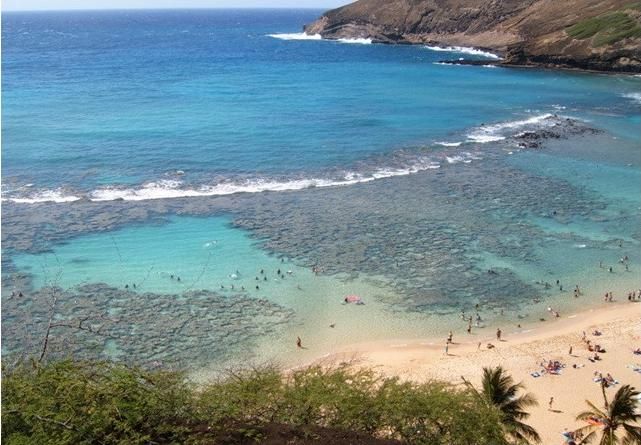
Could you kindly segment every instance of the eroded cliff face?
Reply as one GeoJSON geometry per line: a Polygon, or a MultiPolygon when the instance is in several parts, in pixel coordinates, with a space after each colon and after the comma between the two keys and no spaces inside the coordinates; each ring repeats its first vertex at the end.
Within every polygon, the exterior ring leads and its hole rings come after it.
{"type": "Polygon", "coordinates": [[[609,71],[641,72],[641,1],[619,0],[361,0],[327,12],[316,21],[304,27],[307,34],[320,34],[327,39],[350,38],[371,38],[374,42],[387,43],[458,45],[486,48],[504,54],[504,64],[521,65],[540,65],[609,71]]]}

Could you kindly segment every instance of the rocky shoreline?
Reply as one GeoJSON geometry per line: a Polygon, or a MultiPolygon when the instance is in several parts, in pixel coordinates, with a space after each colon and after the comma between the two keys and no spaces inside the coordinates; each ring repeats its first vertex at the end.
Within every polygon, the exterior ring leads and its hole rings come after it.
{"type": "Polygon", "coordinates": [[[481,3],[468,0],[460,1],[448,0],[444,1],[422,0],[411,4],[397,0],[360,0],[342,7],[328,11],[315,21],[304,26],[304,32],[311,35],[319,34],[326,39],[371,39],[372,43],[393,44],[418,44],[436,46],[462,46],[482,49],[501,55],[500,66],[530,66],[616,73],[641,73],[641,3],[632,3],[621,0],[607,0],[596,2],[585,0],[574,0],[560,4],[543,0],[531,0],[527,2],[506,1],[502,2],[488,1],[481,3]]]}

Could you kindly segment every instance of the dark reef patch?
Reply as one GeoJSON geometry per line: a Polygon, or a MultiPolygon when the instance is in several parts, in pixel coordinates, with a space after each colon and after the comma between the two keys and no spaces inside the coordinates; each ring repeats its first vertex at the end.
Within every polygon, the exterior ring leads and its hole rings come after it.
{"type": "Polygon", "coordinates": [[[10,359],[40,354],[53,307],[53,327],[49,335],[48,357],[108,358],[150,366],[171,366],[195,368],[213,363],[220,363],[242,350],[244,358],[256,338],[276,332],[279,327],[289,322],[293,316],[291,311],[264,299],[250,298],[244,295],[222,296],[210,291],[190,291],[179,295],[130,292],[102,284],[89,284],[66,290],[53,287],[43,288],[37,291],[19,291],[3,296],[2,325],[3,351],[10,359]]]}

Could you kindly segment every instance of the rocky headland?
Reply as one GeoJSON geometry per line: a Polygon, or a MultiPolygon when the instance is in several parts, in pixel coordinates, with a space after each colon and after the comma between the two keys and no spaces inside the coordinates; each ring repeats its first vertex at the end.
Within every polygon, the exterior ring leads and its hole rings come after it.
{"type": "Polygon", "coordinates": [[[319,34],[325,39],[366,38],[378,43],[401,44],[422,44],[442,46],[464,46],[486,49],[502,55],[500,64],[515,66],[542,66],[616,72],[641,73],[641,3],[628,0],[423,0],[359,0],[353,3],[326,12],[320,18],[304,27],[306,34],[319,34]]]}

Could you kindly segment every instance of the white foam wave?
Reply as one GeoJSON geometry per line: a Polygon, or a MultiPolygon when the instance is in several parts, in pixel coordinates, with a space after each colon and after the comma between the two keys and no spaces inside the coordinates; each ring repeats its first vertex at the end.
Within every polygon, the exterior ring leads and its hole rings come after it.
{"type": "Polygon", "coordinates": [[[470,47],[454,46],[444,46],[446,47],[438,46],[425,46],[425,48],[430,50],[440,52],[452,52],[480,56],[497,60],[502,58],[496,54],[490,52],[475,48],[470,47]]]}
{"type": "MultiPolygon", "coordinates": [[[[404,176],[427,170],[440,168],[440,164],[431,160],[419,159],[413,165],[402,168],[381,168],[367,174],[348,172],[341,178],[332,179],[326,178],[293,179],[289,180],[259,179],[248,180],[241,182],[224,182],[213,185],[205,185],[198,187],[185,186],[181,181],[173,180],[161,180],[147,183],[137,188],[132,188],[112,186],[94,190],[85,195],[89,200],[97,202],[121,200],[128,201],[143,201],[147,200],[231,195],[233,194],[289,191],[314,188],[345,186],[397,176],[404,176]]],[[[30,204],[42,202],[70,202],[83,199],[75,195],[65,194],[60,190],[44,190],[25,197],[14,197],[2,198],[6,201],[24,204],[30,204]]]]}
{"type": "Polygon", "coordinates": [[[482,126],[475,129],[467,135],[468,140],[473,142],[482,143],[494,142],[506,139],[506,135],[502,133],[506,130],[512,130],[521,128],[526,126],[537,125],[541,126],[546,124],[548,121],[552,126],[556,122],[549,120],[554,115],[547,113],[546,114],[538,115],[527,119],[504,122],[492,125],[482,126]]]}
{"type": "Polygon", "coordinates": [[[435,142],[436,145],[438,145],[446,147],[457,147],[461,145],[462,145],[463,142],[435,142]]]}
{"type": "Polygon", "coordinates": [[[381,168],[368,175],[350,172],[340,179],[331,179],[319,178],[287,180],[283,181],[263,179],[250,180],[243,182],[231,182],[202,186],[198,188],[180,188],[180,181],[160,181],[148,183],[139,188],[130,188],[108,187],[92,191],[89,195],[90,201],[110,201],[117,200],[134,201],[194,197],[221,196],[242,193],[252,193],[289,191],[313,188],[344,186],[373,181],[379,179],[412,174],[421,171],[440,168],[440,164],[432,161],[419,161],[414,165],[404,168],[381,168]]]}
{"type": "Polygon", "coordinates": [[[267,36],[283,40],[322,40],[321,34],[307,34],[302,32],[300,33],[281,33],[267,34],[267,36]]]}
{"type": "Polygon", "coordinates": [[[342,43],[351,44],[372,44],[372,38],[350,38],[328,39],[323,39],[320,34],[307,34],[302,32],[300,33],[281,33],[267,34],[267,36],[278,39],[283,40],[316,40],[337,41],[342,43]]]}
{"type": "MultiPolygon", "coordinates": [[[[381,168],[366,173],[348,172],[338,178],[307,178],[283,180],[273,179],[256,179],[241,181],[229,181],[195,187],[186,185],[181,180],[167,179],[149,182],[137,188],[113,186],[96,189],[83,196],[92,201],[111,201],[115,200],[138,201],[161,199],[219,196],[241,193],[253,193],[287,191],[338,186],[344,186],[397,176],[408,175],[427,170],[440,168],[441,166],[435,159],[422,157],[412,160],[409,166],[381,168]]],[[[534,116],[525,119],[505,122],[477,127],[466,135],[468,142],[484,143],[503,140],[518,133],[522,127],[535,126],[539,127],[556,125],[557,121],[553,119],[554,115],[548,113],[534,116]]],[[[33,191],[19,196],[13,195],[18,190],[28,188],[29,185],[3,193],[2,200],[17,203],[29,204],[47,202],[67,203],[84,199],[76,194],[62,189],[33,191]]],[[[454,155],[449,153],[440,159],[448,164],[467,163],[483,158],[468,152],[459,152],[454,155]]],[[[458,147],[466,142],[435,142],[446,147],[458,147]]]]}
{"type": "Polygon", "coordinates": [[[25,197],[16,197],[2,198],[2,201],[7,201],[24,204],[31,204],[48,202],[65,203],[77,201],[81,199],[81,198],[72,194],[67,194],[61,189],[57,189],[53,190],[46,190],[38,191],[25,197]]]}
{"type": "Polygon", "coordinates": [[[627,93],[622,95],[622,97],[629,99],[633,99],[631,100],[638,102],[636,103],[641,103],[641,93],[627,93]]]}
{"type": "Polygon", "coordinates": [[[373,39],[369,38],[339,38],[341,39],[336,40],[342,43],[355,44],[371,44],[373,39]]]}
{"type": "Polygon", "coordinates": [[[427,170],[440,168],[440,164],[435,162],[430,162],[424,165],[423,163],[406,168],[399,168],[395,169],[391,168],[385,169],[381,169],[373,173],[372,176],[373,179],[380,179],[398,176],[404,176],[416,173],[427,170]]]}
{"type": "Polygon", "coordinates": [[[468,134],[468,139],[473,142],[480,143],[486,143],[499,141],[504,140],[507,138],[503,136],[491,135],[487,134],[470,134],[469,136],[468,134]]]}
{"type": "Polygon", "coordinates": [[[464,160],[466,159],[461,156],[457,155],[453,156],[446,156],[447,163],[454,164],[466,161],[464,160]]]}

